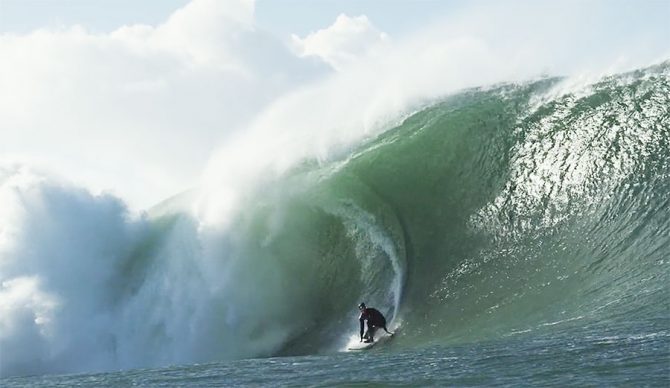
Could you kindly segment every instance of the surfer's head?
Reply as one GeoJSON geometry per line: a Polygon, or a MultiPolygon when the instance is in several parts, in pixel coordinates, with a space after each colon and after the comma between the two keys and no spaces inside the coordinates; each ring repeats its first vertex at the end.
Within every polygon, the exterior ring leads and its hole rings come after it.
{"type": "Polygon", "coordinates": [[[360,303],[358,306],[359,310],[364,310],[366,307],[365,303],[360,303]]]}

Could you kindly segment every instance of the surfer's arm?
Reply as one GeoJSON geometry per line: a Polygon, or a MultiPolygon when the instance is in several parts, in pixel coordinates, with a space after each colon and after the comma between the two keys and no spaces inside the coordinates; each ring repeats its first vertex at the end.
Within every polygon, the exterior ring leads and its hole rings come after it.
{"type": "Polygon", "coordinates": [[[360,319],[359,317],[360,327],[360,338],[362,342],[364,331],[364,322],[365,320],[363,316],[361,315],[360,319]]]}

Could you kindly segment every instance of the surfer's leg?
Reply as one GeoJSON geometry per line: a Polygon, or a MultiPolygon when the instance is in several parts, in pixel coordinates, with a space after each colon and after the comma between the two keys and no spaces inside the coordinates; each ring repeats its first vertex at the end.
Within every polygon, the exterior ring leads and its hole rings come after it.
{"type": "Polygon", "coordinates": [[[370,341],[374,341],[374,335],[377,328],[378,327],[368,324],[368,329],[369,337],[370,341]]]}
{"type": "Polygon", "coordinates": [[[367,328],[363,336],[365,342],[372,342],[373,339],[372,334],[372,327],[368,322],[367,327],[367,328]]]}

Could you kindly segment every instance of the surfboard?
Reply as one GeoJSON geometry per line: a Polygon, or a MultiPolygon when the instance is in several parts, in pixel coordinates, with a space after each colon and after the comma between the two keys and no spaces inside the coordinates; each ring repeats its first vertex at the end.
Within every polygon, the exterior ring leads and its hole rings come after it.
{"type": "Polygon", "coordinates": [[[352,345],[348,347],[348,350],[355,351],[367,350],[370,349],[379,342],[379,340],[377,341],[366,343],[367,342],[362,342],[355,344],[352,345]]]}
{"type": "Polygon", "coordinates": [[[352,351],[359,351],[368,350],[372,348],[376,345],[381,343],[386,342],[394,336],[386,334],[379,337],[373,342],[365,343],[367,342],[359,342],[351,344],[348,346],[347,350],[352,351]]]}

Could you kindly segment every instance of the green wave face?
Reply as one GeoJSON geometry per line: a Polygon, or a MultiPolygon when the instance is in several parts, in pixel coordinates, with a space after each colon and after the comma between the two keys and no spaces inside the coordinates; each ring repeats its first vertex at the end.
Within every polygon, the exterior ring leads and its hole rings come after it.
{"type": "Polygon", "coordinates": [[[240,224],[246,242],[243,256],[257,263],[243,268],[262,268],[272,261],[287,284],[289,300],[302,307],[288,309],[285,320],[299,318],[304,324],[283,347],[288,352],[312,351],[335,341],[342,328],[356,330],[355,305],[362,299],[402,322],[404,335],[398,343],[460,342],[485,339],[553,326],[558,321],[668,319],[668,254],[670,250],[670,64],[666,64],[610,78],[575,92],[554,95],[562,80],[549,79],[522,85],[505,85],[485,90],[470,90],[446,99],[411,116],[400,125],[358,148],[345,160],[325,165],[307,164],[251,199],[240,224]]]}

